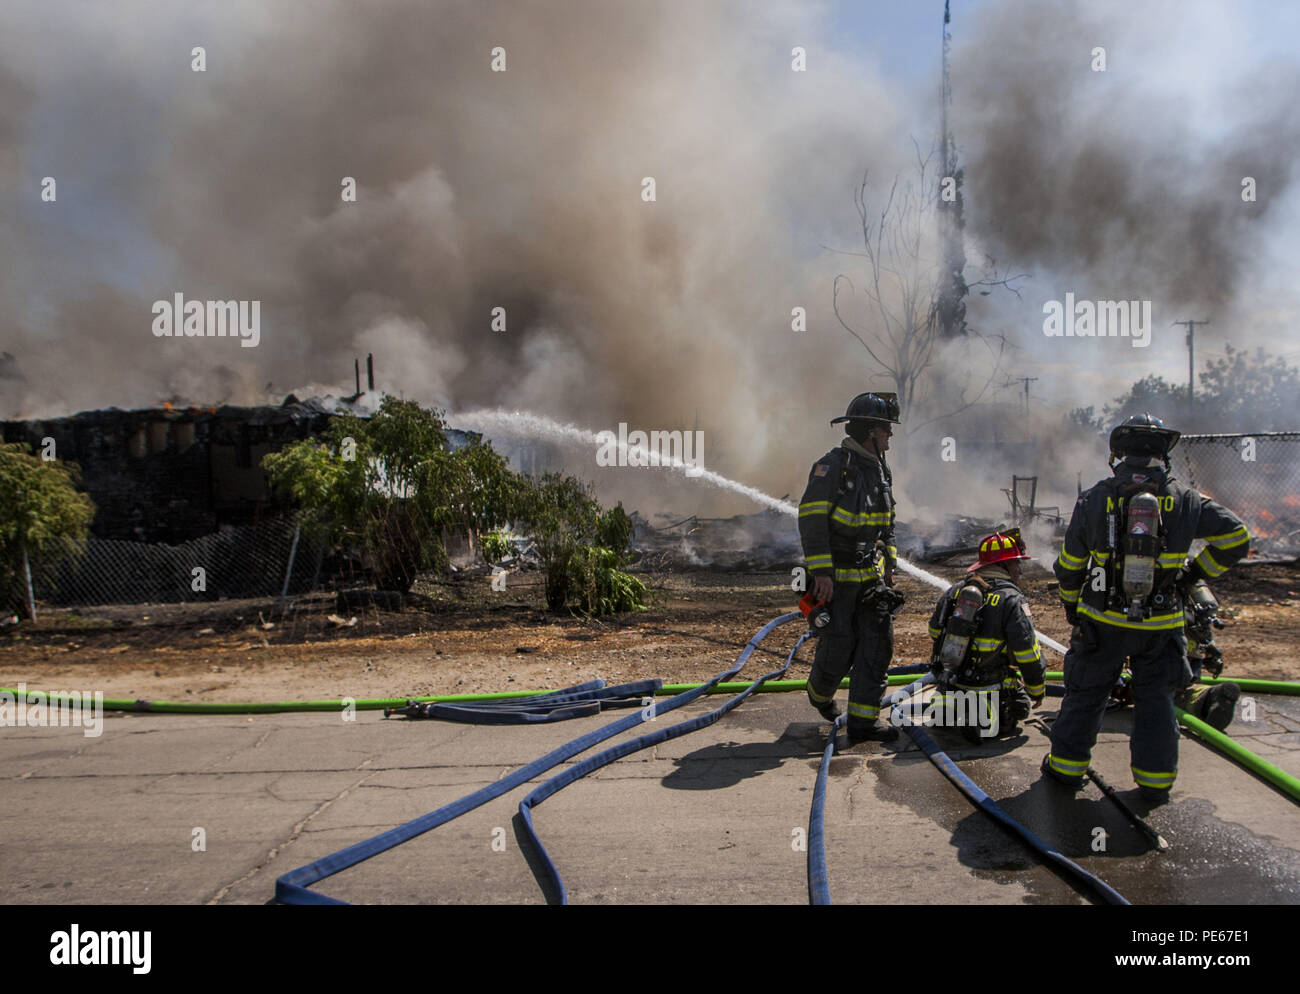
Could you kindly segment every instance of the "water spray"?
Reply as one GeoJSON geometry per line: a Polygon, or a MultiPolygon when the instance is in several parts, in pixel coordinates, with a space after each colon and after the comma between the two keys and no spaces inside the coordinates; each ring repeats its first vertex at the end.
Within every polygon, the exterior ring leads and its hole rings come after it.
{"type": "MultiPolygon", "coordinates": [[[[592,431],[530,413],[495,409],[449,414],[448,421],[487,432],[496,431],[513,436],[546,434],[567,442],[597,448],[608,443],[592,431]]],[[[664,460],[656,453],[660,465],[667,466],[693,479],[697,479],[744,496],[767,508],[779,511],[797,520],[798,507],[750,486],[674,458],[664,460]]],[[[949,582],[916,566],[901,557],[896,561],[903,572],[939,590],[947,589],[949,582]]],[[[621,451],[636,451],[649,466],[650,450],[643,446],[633,446],[618,439],[617,443],[621,451]]],[[[1040,643],[1064,655],[1067,648],[1040,632],[1036,632],[1040,643]]]]}

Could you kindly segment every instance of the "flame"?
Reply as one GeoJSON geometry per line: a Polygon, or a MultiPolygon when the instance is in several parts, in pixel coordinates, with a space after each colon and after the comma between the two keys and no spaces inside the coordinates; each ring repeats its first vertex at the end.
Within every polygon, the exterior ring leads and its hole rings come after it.
{"type": "Polygon", "coordinates": [[[1300,494],[1290,494],[1283,498],[1283,504],[1289,508],[1296,509],[1300,509],[1300,494]]]}
{"type": "Polygon", "coordinates": [[[170,412],[172,409],[172,404],[169,402],[164,402],[163,406],[166,411],[170,412]]]}
{"type": "Polygon", "coordinates": [[[1265,522],[1272,523],[1277,520],[1275,515],[1266,509],[1260,508],[1257,513],[1259,519],[1265,522]]]}

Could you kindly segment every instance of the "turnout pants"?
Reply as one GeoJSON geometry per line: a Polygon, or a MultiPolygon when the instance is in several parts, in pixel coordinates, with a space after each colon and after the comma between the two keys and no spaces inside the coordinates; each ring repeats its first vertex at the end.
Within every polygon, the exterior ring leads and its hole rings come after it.
{"type": "Polygon", "coordinates": [[[1066,777],[1081,778],[1087,769],[1111,691],[1127,658],[1130,662],[1134,708],[1131,741],[1131,768],[1134,781],[1141,787],[1168,791],[1176,780],[1179,734],[1172,696],[1190,679],[1183,630],[1149,631],[1129,630],[1081,618],[1073,634],[1064,664],[1065,695],[1051,735],[1052,746],[1048,761],[1053,771],[1066,777]]]}
{"type": "Polygon", "coordinates": [[[850,732],[866,732],[875,724],[887,685],[887,671],[893,655],[892,617],[887,613],[878,612],[871,603],[863,603],[862,593],[875,587],[856,583],[836,582],[830,606],[831,621],[820,634],[808,685],[808,697],[815,707],[832,700],[845,675],[850,674],[849,704],[847,711],[847,727],[850,732]]]}

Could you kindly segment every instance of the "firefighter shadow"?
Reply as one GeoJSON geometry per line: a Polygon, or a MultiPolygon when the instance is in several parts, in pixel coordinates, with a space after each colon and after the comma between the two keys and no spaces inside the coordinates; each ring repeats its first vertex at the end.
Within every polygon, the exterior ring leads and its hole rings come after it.
{"type": "MultiPolygon", "coordinates": [[[[1151,851],[1151,846],[1110,800],[1082,793],[1075,795],[1057,785],[1038,780],[1020,793],[1004,797],[989,793],[1005,813],[1051,848],[1074,861],[1091,857],[1129,858],[1141,856],[1151,851]]],[[[1042,861],[1023,840],[1014,839],[982,811],[973,810],[955,825],[952,840],[961,863],[975,869],[998,870],[1028,870],[1042,861]]]]}
{"type": "MultiPolygon", "coordinates": [[[[790,724],[775,742],[721,743],[704,747],[674,760],[675,769],[660,781],[667,788],[685,790],[706,790],[727,789],[767,771],[780,768],[788,759],[820,757],[826,743],[826,725],[813,722],[799,722],[790,724]]],[[[837,773],[836,763],[833,759],[831,773],[837,773]]]]}

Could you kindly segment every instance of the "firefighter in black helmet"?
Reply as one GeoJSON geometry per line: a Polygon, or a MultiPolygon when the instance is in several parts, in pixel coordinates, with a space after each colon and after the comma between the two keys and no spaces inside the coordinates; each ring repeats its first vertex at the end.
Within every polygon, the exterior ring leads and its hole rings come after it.
{"type": "Polygon", "coordinates": [[[1064,665],[1065,696],[1052,731],[1052,746],[1042,765],[1045,776],[1077,789],[1088,766],[1110,693],[1128,657],[1132,671],[1133,721],[1130,770],[1142,796],[1152,804],[1167,801],[1177,774],[1178,730],[1172,696],[1190,681],[1183,616],[1188,591],[1197,580],[1214,580],[1248,553],[1249,533],[1238,517],[1206,496],[1177,482],[1170,473],[1169,453],[1181,435],[1147,413],[1127,418],[1110,436],[1112,477],[1091,487],[1078,499],[1054,568],[1067,618],[1075,626],[1064,665]],[[1187,555],[1194,539],[1203,539],[1206,547],[1190,562],[1187,555]]]}
{"type": "Polygon", "coordinates": [[[839,715],[833,697],[846,673],[851,674],[846,728],[851,741],[896,739],[897,729],[877,722],[887,681],[886,673],[893,654],[892,615],[902,603],[902,595],[892,589],[895,563],[893,480],[885,458],[894,425],[899,424],[899,408],[895,394],[863,393],[853,399],[844,415],[829,423],[845,423],[846,439],[813,465],[799,508],[799,530],[814,601],[828,604],[831,620],[821,631],[807,690],[810,702],[829,721],[839,715]]]}

